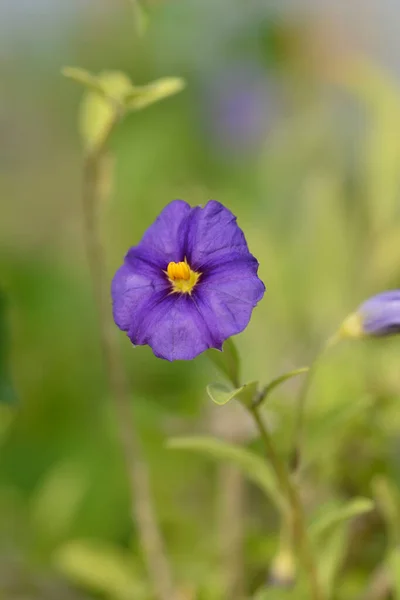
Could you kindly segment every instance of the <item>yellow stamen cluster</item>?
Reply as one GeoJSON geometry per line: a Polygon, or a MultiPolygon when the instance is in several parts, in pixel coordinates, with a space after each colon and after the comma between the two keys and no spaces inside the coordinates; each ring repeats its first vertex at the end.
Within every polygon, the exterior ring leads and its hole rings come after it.
{"type": "Polygon", "coordinates": [[[193,289],[197,282],[201,274],[194,271],[192,271],[185,258],[185,261],[176,263],[177,262],[169,262],[166,273],[172,285],[172,293],[187,293],[191,294],[193,289]]]}

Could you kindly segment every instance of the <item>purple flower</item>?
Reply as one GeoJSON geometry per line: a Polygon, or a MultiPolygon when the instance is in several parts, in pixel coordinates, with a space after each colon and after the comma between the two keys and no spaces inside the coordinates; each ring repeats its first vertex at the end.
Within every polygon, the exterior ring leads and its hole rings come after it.
{"type": "Polygon", "coordinates": [[[209,201],[204,208],[197,206],[193,208],[181,200],[175,200],[166,206],[156,220],[145,233],[140,243],[128,251],[123,264],[115,274],[112,284],[113,316],[117,326],[126,333],[134,345],[149,345],[156,356],[172,361],[180,359],[189,360],[209,348],[222,349],[223,342],[229,337],[242,331],[248,325],[253,309],[263,296],[266,287],[257,276],[258,262],[250,253],[243,233],[236,223],[236,217],[220,203],[213,200],[209,201]]]}
{"type": "Polygon", "coordinates": [[[365,301],[357,310],[344,321],[340,331],[341,337],[353,337],[371,336],[375,337],[386,336],[400,333],[400,290],[394,290],[381,293],[365,301]]]}

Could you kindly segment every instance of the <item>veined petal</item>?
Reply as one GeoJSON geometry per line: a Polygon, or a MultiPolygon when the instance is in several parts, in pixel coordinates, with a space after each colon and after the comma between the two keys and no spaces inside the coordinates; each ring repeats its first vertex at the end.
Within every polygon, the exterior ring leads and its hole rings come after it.
{"type": "Polygon", "coordinates": [[[262,298],[265,291],[265,287],[262,281],[255,275],[250,273],[242,278],[234,276],[233,271],[230,278],[227,272],[225,280],[219,280],[217,275],[208,278],[199,289],[195,297],[204,319],[220,344],[228,338],[243,331],[249,323],[253,309],[262,298]]]}
{"type": "Polygon", "coordinates": [[[181,200],[174,200],[165,207],[152,225],[146,231],[140,243],[140,247],[158,257],[163,257],[164,270],[170,261],[179,262],[184,260],[183,249],[184,240],[186,235],[186,228],[187,218],[192,210],[189,204],[181,200]]]}
{"type": "Polygon", "coordinates": [[[121,330],[128,331],[132,323],[140,313],[142,306],[147,304],[156,291],[164,290],[168,291],[168,282],[161,271],[145,261],[141,255],[139,259],[135,254],[135,248],[132,248],[128,254],[125,262],[117,271],[113,279],[111,289],[113,304],[113,314],[115,322],[121,330]]]}
{"type": "Polygon", "coordinates": [[[224,255],[234,250],[238,253],[248,253],[248,249],[244,234],[238,226],[236,222],[236,217],[220,203],[214,200],[210,200],[204,208],[198,207],[194,207],[188,216],[186,222],[186,230],[185,235],[184,250],[191,267],[196,270],[200,270],[205,267],[210,260],[218,259],[222,260],[224,255]]]}
{"type": "Polygon", "coordinates": [[[140,317],[132,324],[128,334],[132,342],[136,345],[150,345],[155,355],[170,361],[179,360],[190,360],[208,348],[215,347],[213,339],[191,296],[171,294],[166,295],[161,292],[152,296],[151,302],[146,306],[142,305],[140,317]]]}

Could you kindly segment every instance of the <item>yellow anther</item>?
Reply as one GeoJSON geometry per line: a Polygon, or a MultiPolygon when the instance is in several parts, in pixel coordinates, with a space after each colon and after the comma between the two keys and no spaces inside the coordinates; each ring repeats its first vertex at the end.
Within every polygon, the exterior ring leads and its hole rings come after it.
{"type": "Polygon", "coordinates": [[[178,280],[176,279],[189,280],[190,278],[190,268],[186,262],[181,262],[177,263],[175,262],[171,262],[168,264],[167,271],[168,277],[173,281],[178,280]]]}
{"type": "Polygon", "coordinates": [[[172,285],[172,289],[171,293],[186,293],[191,294],[193,289],[197,282],[201,274],[192,270],[186,261],[177,263],[175,262],[169,262],[166,273],[172,285]]]}

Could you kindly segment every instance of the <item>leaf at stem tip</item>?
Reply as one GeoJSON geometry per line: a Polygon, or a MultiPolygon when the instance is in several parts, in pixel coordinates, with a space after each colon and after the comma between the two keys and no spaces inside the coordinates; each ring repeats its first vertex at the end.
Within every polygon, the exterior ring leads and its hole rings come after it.
{"type": "Polygon", "coordinates": [[[225,385],[217,383],[208,385],[206,389],[208,394],[212,401],[219,405],[223,405],[235,398],[247,406],[251,405],[254,397],[257,390],[258,384],[257,382],[252,382],[233,389],[225,385]]]}
{"type": "Polygon", "coordinates": [[[166,77],[157,80],[147,85],[141,86],[134,86],[126,96],[125,101],[125,106],[127,110],[136,111],[146,107],[149,105],[166,98],[179,92],[184,89],[185,85],[184,79],[177,77],[166,77]]]}
{"type": "Polygon", "coordinates": [[[62,75],[84,86],[88,89],[96,92],[102,95],[105,94],[98,76],[92,74],[84,69],[77,67],[64,67],[61,71],[62,75]]]}
{"type": "Polygon", "coordinates": [[[285,502],[280,492],[278,484],[269,464],[262,457],[247,449],[207,436],[191,436],[189,437],[177,437],[168,440],[167,446],[171,449],[186,450],[199,452],[212,459],[229,462],[237,467],[251,480],[262,489],[278,510],[285,511],[285,502]]]}
{"type": "Polygon", "coordinates": [[[270,394],[273,390],[288,380],[301,374],[309,372],[309,367],[302,367],[297,369],[296,369],[286,373],[274,379],[266,385],[260,398],[258,404],[261,404],[270,394]]]}
{"type": "Polygon", "coordinates": [[[231,337],[224,342],[222,352],[215,350],[209,350],[208,356],[220,372],[222,372],[232,384],[236,387],[240,378],[240,361],[238,352],[235,343],[231,337]]]}

